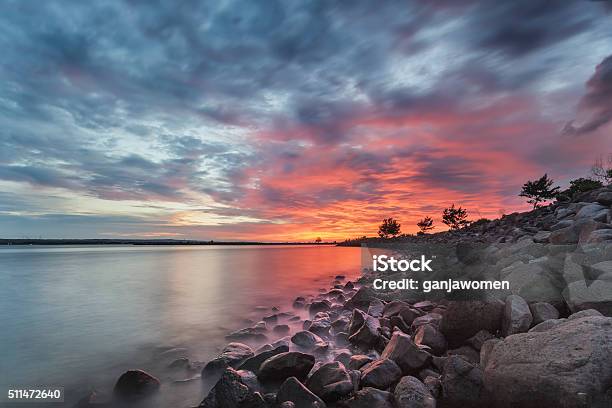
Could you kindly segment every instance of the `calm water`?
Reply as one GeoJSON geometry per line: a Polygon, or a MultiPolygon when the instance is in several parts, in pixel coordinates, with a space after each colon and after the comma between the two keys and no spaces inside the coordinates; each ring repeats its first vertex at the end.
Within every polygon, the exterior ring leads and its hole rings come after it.
{"type": "Polygon", "coordinates": [[[245,319],[257,320],[272,312],[262,307],[278,306],[282,310],[291,310],[290,304],[297,295],[314,295],[322,288],[329,288],[335,275],[344,274],[350,279],[359,274],[360,252],[358,248],[291,246],[276,247],[264,246],[146,247],[130,246],[69,247],[0,247],[0,387],[4,389],[7,385],[57,385],[66,387],[68,402],[73,403],[93,388],[107,394],[117,378],[127,368],[144,368],[162,379],[162,391],[149,406],[166,407],[187,407],[197,405],[205,391],[200,380],[176,382],[190,377],[166,369],[173,352],[162,354],[168,348],[179,347],[194,361],[206,361],[218,353],[219,347],[226,343],[223,337],[232,330],[246,326],[245,319]]]}

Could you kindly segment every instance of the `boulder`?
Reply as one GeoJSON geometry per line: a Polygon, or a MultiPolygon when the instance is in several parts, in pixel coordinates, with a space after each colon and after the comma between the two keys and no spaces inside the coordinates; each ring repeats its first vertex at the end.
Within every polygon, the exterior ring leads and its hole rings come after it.
{"type": "Polygon", "coordinates": [[[589,204],[582,207],[577,213],[575,217],[576,220],[584,219],[588,219],[602,222],[601,221],[605,222],[605,217],[607,214],[607,210],[608,210],[607,206],[601,206],[603,205],[592,203],[594,204],[589,204]],[[601,220],[602,213],[604,218],[601,220]]]}
{"type": "Polygon", "coordinates": [[[559,313],[557,309],[552,305],[548,303],[542,302],[538,302],[530,304],[529,306],[533,319],[533,325],[536,325],[544,321],[552,319],[556,319],[559,317],[559,313]]]}
{"type": "Polygon", "coordinates": [[[239,367],[240,370],[247,370],[252,372],[258,374],[261,364],[266,360],[276,355],[289,351],[289,347],[285,345],[281,345],[273,349],[262,352],[254,356],[249,358],[242,363],[239,367]]]}
{"type": "Polygon", "coordinates": [[[120,376],[115,385],[113,392],[115,397],[125,400],[137,400],[151,395],[158,391],[160,386],[160,381],[149,373],[141,370],[128,370],[120,376]]]}
{"type": "Polygon", "coordinates": [[[338,405],[341,407],[350,408],[393,408],[393,397],[391,393],[370,387],[365,387],[355,393],[353,397],[345,401],[341,401],[338,405]]]}
{"type": "Polygon", "coordinates": [[[370,302],[367,313],[368,314],[374,317],[382,317],[385,306],[380,300],[376,299],[375,299],[370,302]]]}
{"type": "Polygon", "coordinates": [[[291,342],[304,349],[309,350],[314,349],[317,345],[321,345],[325,343],[322,338],[315,334],[309,331],[300,331],[291,337],[291,342]]]}
{"type": "Polygon", "coordinates": [[[400,367],[392,360],[383,358],[369,363],[361,368],[361,385],[364,387],[372,387],[380,389],[386,389],[401,378],[402,374],[400,367]]]}
{"type": "Polygon", "coordinates": [[[593,281],[578,281],[568,284],[567,288],[563,291],[563,295],[570,310],[574,313],[581,310],[594,309],[606,316],[612,316],[612,281],[602,280],[597,280],[593,281]]]}
{"type": "Polygon", "coordinates": [[[345,308],[350,310],[356,308],[365,311],[367,311],[371,302],[376,299],[376,293],[370,287],[364,286],[359,289],[346,303],[345,308]]]}
{"type": "Polygon", "coordinates": [[[255,375],[248,371],[241,370],[237,371],[231,368],[227,368],[219,380],[207,396],[198,407],[205,408],[266,408],[266,403],[260,391],[255,375]]]}
{"type": "Polygon", "coordinates": [[[487,341],[495,338],[495,336],[485,330],[481,330],[465,342],[476,350],[480,351],[484,343],[487,341]]]}
{"type": "Polygon", "coordinates": [[[276,325],[273,329],[273,331],[275,334],[284,335],[288,334],[290,332],[290,328],[289,326],[285,324],[280,324],[282,325],[276,325]]]}
{"type": "Polygon", "coordinates": [[[296,408],[324,408],[326,405],[321,399],[309,390],[295,377],[288,377],[283,383],[279,389],[276,398],[277,404],[280,405],[287,402],[292,402],[296,408]]]}
{"type": "Polygon", "coordinates": [[[425,345],[429,347],[434,355],[441,355],[446,351],[447,345],[446,339],[443,334],[435,326],[428,324],[421,326],[418,328],[414,338],[414,342],[418,345],[425,345]]]}
{"type": "Polygon", "coordinates": [[[353,355],[350,359],[348,367],[351,370],[357,370],[364,366],[374,360],[373,359],[373,358],[369,356],[365,355],[353,355]]]}
{"type": "Polygon", "coordinates": [[[394,300],[384,305],[383,316],[389,318],[398,315],[402,308],[407,307],[407,304],[401,301],[394,300]]]}
{"type": "Polygon", "coordinates": [[[406,376],[401,378],[394,391],[394,397],[397,408],[436,408],[436,402],[429,390],[419,379],[411,376],[406,376]]]}
{"type": "Polygon", "coordinates": [[[611,396],[608,391],[612,380],[612,318],[600,316],[586,316],[565,321],[549,330],[519,334],[508,337],[501,343],[496,344],[488,358],[484,372],[484,385],[490,396],[492,405],[500,408],[583,407],[603,407],[612,406],[611,396]]]}
{"type": "Polygon", "coordinates": [[[221,374],[227,367],[237,368],[239,365],[247,359],[254,356],[253,350],[248,346],[242,343],[232,342],[225,347],[220,355],[206,364],[202,371],[202,376],[213,376],[221,374]]]}
{"type": "Polygon", "coordinates": [[[403,333],[397,331],[392,335],[391,339],[381,354],[381,358],[393,360],[400,368],[405,375],[412,375],[418,373],[419,370],[428,364],[429,360],[431,359],[431,355],[417,346],[409,336],[403,333]]]}
{"type": "Polygon", "coordinates": [[[509,295],[506,299],[504,312],[502,333],[505,337],[513,334],[525,332],[530,328],[533,320],[529,307],[525,300],[519,296],[515,295],[509,295]]]}
{"type": "Polygon", "coordinates": [[[437,313],[431,312],[424,315],[418,317],[413,320],[411,326],[411,331],[416,332],[418,328],[423,325],[431,325],[439,327],[441,321],[443,316],[437,313]]]}
{"type": "Polygon", "coordinates": [[[453,355],[461,357],[470,362],[474,364],[479,364],[480,360],[480,352],[467,345],[465,345],[454,349],[446,351],[448,356],[453,356],[453,355]]]}
{"type": "Polygon", "coordinates": [[[309,377],[305,384],[307,388],[323,400],[327,402],[334,402],[347,396],[353,391],[353,384],[348,372],[343,364],[338,361],[324,364],[309,377]]]}
{"type": "Polygon", "coordinates": [[[321,300],[323,301],[316,301],[310,304],[309,309],[308,307],[309,313],[312,317],[313,316],[320,312],[324,312],[330,309],[331,305],[330,301],[325,300],[321,300]]]}
{"type": "Polygon", "coordinates": [[[348,338],[349,342],[355,345],[359,346],[363,348],[370,348],[376,345],[379,338],[379,334],[380,324],[377,318],[367,315],[364,316],[365,320],[359,329],[353,334],[348,338]]]}
{"type": "Polygon", "coordinates": [[[481,397],[483,385],[483,373],[481,368],[477,365],[473,364],[458,356],[450,356],[445,363],[441,380],[443,393],[441,400],[444,406],[471,407],[477,406],[481,404],[481,397]]]}
{"type": "Polygon", "coordinates": [[[612,206],[612,191],[606,191],[599,193],[596,198],[596,201],[600,204],[604,206],[608,207],[612,206]]]}
{"type": "Polygon", "coordinates": [[[350,323],[348,327],[348,332],[349,336],[350,336],[356,333],[363,325],[365,321],[367,314],[362,311],[358,309],[354,309],[351,316],[350,323]]]}
{"type": "Polygon", "coordinates": [[[588,244],[601,243],[606,243],[612,241],[612,229],[600,229],[592,232],[584,242],[588,244]]]}
{"type": "Polygon", "coordinates": [[[310,371],[314,365],[315,360],[314,356],[299,352],[284,352],[276,355],[264,361],[260,367],[258,377],[263,381],[281,381],[293,376],[299,379],[304,379],[310,371]]]}
{"type": "Polygon", "coordinates": [[[468,339],[481,330],[485,330],[491,333],[496,333],[501,327],[502,318],[504,309],[504,303],[497,300],[488,301],[476,300],[474,301],[453,301],[449,302],[447,310],[442,319],[440,329],[449,343],[457,345],[468,339]]]}
{"type": "Polygon", "coordinates": [[[491,339],[484,342],[480,350],[480,363],[481,367],[485,367],[486,365],[491,352],[497,343],[504,341],[502,339],[494,338],[495,339],[491,339]]]}
{"type": "Polygon", "coordinates": [[[318,335],[319,336],[328,336],[331,326],[331,321],[327,313],[320,312],[315,315],[312,321],[308,330],[309,331],[318,335]]]}

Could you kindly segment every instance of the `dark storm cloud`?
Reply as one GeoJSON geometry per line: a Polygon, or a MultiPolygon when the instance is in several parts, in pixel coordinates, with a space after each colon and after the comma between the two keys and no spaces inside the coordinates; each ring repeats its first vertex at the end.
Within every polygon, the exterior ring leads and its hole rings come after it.
{"type": "Polygon", "coordinates": [[[577,125],[573,121],[567,124],[564,130],[566,134],[579,135],[595,131],[612,121],[612,55],[606,58],[596,67],[594,75],[586,82],[587,92],[580,101],[579,108],[587,115],[587,119],[584,123],[577,125]]]}

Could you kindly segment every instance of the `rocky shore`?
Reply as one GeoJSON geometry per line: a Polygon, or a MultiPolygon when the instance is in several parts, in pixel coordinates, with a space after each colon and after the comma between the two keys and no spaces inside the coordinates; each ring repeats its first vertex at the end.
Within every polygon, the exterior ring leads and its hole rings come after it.
{"type": "MultiPolygon", "coordinates": [[[[510,281],[510,291],[486,296],[476,300],[415,299],[401,291],[374,291],[370,285],[376,275],[367,273],[354,283],[336,275],[329,290],[313,296],[297,296],[290,310],[275,310],[251,326],[227,335],[229,343],[218,356],[202,367],[202,378],[215,384],[199,406],[207,408],[302,408],[341,407],[362,408],[505,407],[511,408],[548,407],[612,407],[612,219],[612,186],[583,194],[568,202],[558,203],[526,213],[509,215],[493,221],[479,222],[460,231],[409,238],[424,243],[479,243],[480,272],[488,279],[504,279],[510,281]]],[[[123,375],[116,388],[122,397],[139,397],[156,391],[155,379],[142,372],[123,375]]]]}

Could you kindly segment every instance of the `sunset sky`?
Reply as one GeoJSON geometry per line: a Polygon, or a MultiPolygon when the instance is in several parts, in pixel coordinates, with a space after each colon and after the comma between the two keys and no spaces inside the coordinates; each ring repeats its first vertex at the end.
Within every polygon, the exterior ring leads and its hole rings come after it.
{"type": "Polygon", "coordinates": [[[81,1],[4,1],[0,10],[0,238],[148,238],[152,237],[227,240],[272,240],[335,239],[374,234],[382,217],[398,217],[404,232],[415,232],[417,219],[430,214],[441,231],[440,210],[453,203],[467,208],[473,220],[530,208],[518,195],[522,184],[546,172],[563,187],[573,178],[587,175],[595,158],[612,152],[612,7],[610,2],[568,1],[484,1],[454,0],[414,1],[81,1]]]}

